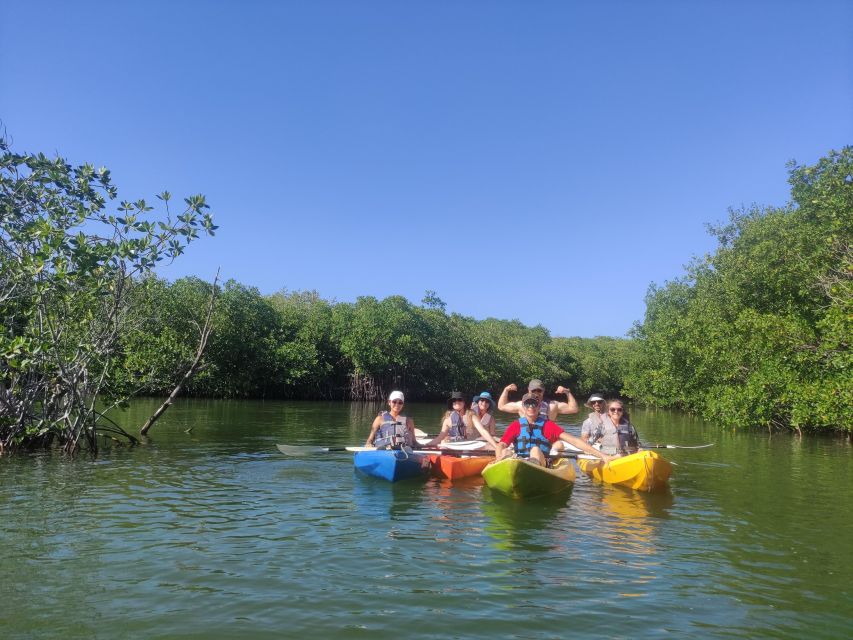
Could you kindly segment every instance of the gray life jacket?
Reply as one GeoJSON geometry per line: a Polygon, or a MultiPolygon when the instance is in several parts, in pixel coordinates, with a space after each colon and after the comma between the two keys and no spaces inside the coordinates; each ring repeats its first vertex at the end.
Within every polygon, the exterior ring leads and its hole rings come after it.
{"type": "Polygon", "coordinates": [[[374,438],[374,445],[377,449],[390,448],[399,448],[408,443],[408,429],[406,416],[400,415],[396,419],[387,411],[382,412],[383,421],[378,428],[374,438]]]}
{"type": "MultiPolygon", "coordinates": [[[[635,428],[630,422],[625,423],[621,423],[617,425],[614,425],[617,442],[616,447],[616,452],[627,455],[637,452],[640,446],[638,435],[635,428]]],[[[594,444],[604,437],[605,424],[602,420],[591,433],[590,443],[594,444]]]]}
{"type": "Polygon", "coordinates": [[[456,411],[452,411],[450,417],[451,423],[448,440],[454,442],[466,440],[466,426],[463,417],[456,411]]]}
{"type": "Polygon", "coordinates": [[[621,423],[616,426],[618,442],[618,448],[619,452],[626,455],[636,453],[639,448],[639,442],[638,435],[634,427],[629,423],[621,423]]]}

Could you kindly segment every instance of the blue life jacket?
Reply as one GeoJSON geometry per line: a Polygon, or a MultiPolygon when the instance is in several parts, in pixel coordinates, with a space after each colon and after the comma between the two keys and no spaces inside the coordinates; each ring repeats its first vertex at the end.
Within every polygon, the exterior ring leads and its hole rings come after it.
{"type": "Polygon", "coordinates": [[[374,438],[374,445],[377,449],[388,448],[397,448],[407,444],[408,429],[406,416],[402,415],[398,416],[396,420],[387,410],[381,414],[383,421],[378,428],[374,438]]]}
{"type": "Polygon", "coordinates": [[[457,411],[452,411],[450,416],[451,422],[451,426],[449,430],[449,441],[453,442],[465,440],[466,438],[466,426],[462,417],[457,411]]]}
{"type": "Polygon", "coordinates": [[[538,446],[545,456],[549,455],[550,451],[550,442],[544,435],[543,431],[545,420],[540,415],[532,428],[527,419],[523,417],[519,419],[520,425],[520,432],[514,442],[515,451],[517,456],[527,458],[530,456],[530,451],[533,446],[538,446]]]}

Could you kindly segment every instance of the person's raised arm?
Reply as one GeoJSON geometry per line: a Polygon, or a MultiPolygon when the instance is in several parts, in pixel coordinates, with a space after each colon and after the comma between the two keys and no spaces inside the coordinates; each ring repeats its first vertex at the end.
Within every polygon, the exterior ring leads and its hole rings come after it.
{"type": "Polygon", "coordinates": [[[517,391],[517,385],[513,384],[507,385],[502,392],[498,402],[498,409],[504,412],[516,414],[521,410],[521,402],[509,402],[508,399],[510,391],[517,391]]]}
{"type": "Polygon", "coordinates": [[[561,385],[556,390],[556,394],[565,394],[567,398],[567,402],[557,402],[557,414],[576,414],[579,410],[578,404],[576,400],[569,389],[561,385]]]}

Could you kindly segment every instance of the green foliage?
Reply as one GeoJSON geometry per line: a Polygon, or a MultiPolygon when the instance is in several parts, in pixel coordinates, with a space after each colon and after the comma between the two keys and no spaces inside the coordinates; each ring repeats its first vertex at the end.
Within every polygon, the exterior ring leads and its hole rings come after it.
{"type": "MultiPolygon", "coordinates": [[[[340,398],[376,399],[394,387],[405,388],[412,399],[439,400],[452,390],[498,390],[511,381],[521,385],[535,376],[554,388],[562,383],[585,394],[592,390],[619,391],[627,340],[611,339],[552,338],[544,327],[527,327],[519,322],[490,319],[483,321],[447,312],[434,295],[417,307],[398,295],[381,300],[365,296],[352,303],[334,303],[321,299],[316,292],[280,292],[266,298],[258,291],[229,281],[220,295],[203,371],[186,385],[187,394],[220,397],[340,398]]],[[[146,319],[145,330],[131,334],[123,341],[124,355],[120,368],[128,390],[135,384],[139,393],[166,394],[193,357],[209,285],[192,277],[171,284],[150,278],[133,288],[137,316],[146,319]]]]}
{"type": "Polygon", "coordinates": [[[101,394],[116,395],[129,384],[126,378],[115,380],[113,367],[120,339],[139,319],[128,311],[133,280],[144,277],[158,262],[175,259],[201,233],[212,234],[215,229],[203,195],[185,199],[186,209],[172,222],[167,191],[159,196],[166,214],[156,219],[146,200],[122,201],[115,212],[109,212],[106,204],[118,196],[107,169],[86,164],[74,167],[61,158],[12,152],[4,135],[0,139],[0,448],[60,443],[68,450],[75,450],[82,440],[94,448],[96,429],[107,431],[111,427],[97,424],[96,402],[101,394]]]}
{"type": "Polygon", "coordinates": [[[579,395],[587,398],[592,392],[602,392],[610,397],[620,396],[628,364],[632,357],[631,349],[633,342],[627,339],[600,336],[593,339],[574,338],[555,338],[546,350],[550,358],[557,363],[562,370],[569,373],[569,378],[576,380],[576,388],[579,395]]]}
{"type": "Polygon", "coordinates": [[[853,371],[850,348],[853,295],[853,147],[831,153],[812,167],[789,166],[793,201],[788,207],[731,211],[728,224],[710,229],[720,243],[716,252],[692,264],[685,278],[648,290],[645,321],[634,329],[638,349],[626,381],[626,392],[647,403],[691,410],[727,426],[746,427],[853,430],[853,371]]]}

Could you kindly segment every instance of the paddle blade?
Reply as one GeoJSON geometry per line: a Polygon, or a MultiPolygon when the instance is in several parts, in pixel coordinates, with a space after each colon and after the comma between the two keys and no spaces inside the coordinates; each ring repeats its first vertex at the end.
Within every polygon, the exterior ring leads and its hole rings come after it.
{"type": "Polygon", "coordinates": [[[289,456],[303,456],[329,452],[346,451],[345,447],[331,447],[309,446],[288,445],[284,444],[276,444],[278,450],[282,453],[289,456]]]}

